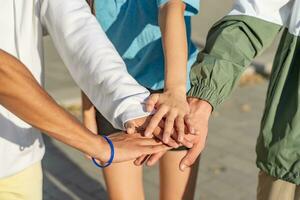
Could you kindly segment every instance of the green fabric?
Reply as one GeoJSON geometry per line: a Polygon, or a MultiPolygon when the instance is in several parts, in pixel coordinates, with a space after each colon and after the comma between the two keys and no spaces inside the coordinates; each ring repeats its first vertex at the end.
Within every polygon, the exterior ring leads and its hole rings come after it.
{"type": "MultiPolygon", "coordinates": [[[[257,166],[262,170],[275,177],[300,185],[300,37],[291,34],[285,29],[275,58],[268,89],[264,114],[261,123],[261,127],[256,149],[257,155],[257,166]]],[[[188,94],[191,96],[206,100],[211,103],[214,108],[228,98],[238,81],[241,74],[254,58],[270,45],[282,27],[259,19],[247,16],[230,16],[224,18],[215,25],[209,32],[205,49],[199,53],[197,62],[193,67],[190,75],[191,79],[192,87],[188,94]]]]}
{"type": "Polygon", "coordinates": [[[208,35],[205,48],[199,53],[197,60],[191,70],[190,78],[192,87],[188,93],[188,96],[197,97],[208,101],[215,108],[229,96],[236,85],[242,73],[251,62],[254,57],[258,55],[271,44],[274,39],[279,32],[281,27],[272,23],[263,21],[253,17],[243,16],[227,16],[213,26],[208,35]]]}
{"type": "Polygon", "coordinates": [[[283,35],[281,41],[274,63],[267,95],[265,110],[261,124],[261,130],[257,142],[256,150],[257,154],[257,166],[264,171],[275,177],[294,183],[298,185],[300,184],[300,56],[300,38],[289,33],[286,29],[283,35]]]}

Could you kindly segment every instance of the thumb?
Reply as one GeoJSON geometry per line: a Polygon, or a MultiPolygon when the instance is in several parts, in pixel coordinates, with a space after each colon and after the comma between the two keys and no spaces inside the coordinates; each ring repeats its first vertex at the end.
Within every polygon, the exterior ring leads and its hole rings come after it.
{"type": "Polygon", "coordinates": [[[136,131],[136,123],[132,120],[130,121],[129,121],[125,124],[126,132],[129,134],[134,134],[136,131]]]}
{"type": "Polygon", "coordinates": [[[197,159],[203,149],[202,145],[197,144],[195,145],[189,150],[188,151],[187,153],[181,161],[179,167],[181,171],[183,171],[187,168],[193,165],[194,163],[197,159]]]}

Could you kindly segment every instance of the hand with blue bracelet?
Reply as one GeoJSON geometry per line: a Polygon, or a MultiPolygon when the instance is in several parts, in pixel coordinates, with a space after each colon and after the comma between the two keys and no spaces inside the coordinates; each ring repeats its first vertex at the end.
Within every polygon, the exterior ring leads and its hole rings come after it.
{"type": "Polygon", "coordinates": [[[147,138],[143,137],[140,133],[128,134],[123,132],[119,132],[106,137],[98,136],[94,135],[99,138],[100,143],[98,151],[97,156],[90,155],[94,158],[93,160],[94,164],[101,168],[109,166],[111,163],[115,163],[133,160],[143,155],[151,154],[156,153],[170,149],[170,147],[166,145],[162,144],[163,143],[152,138],[147,138]],[[106,164],[100,164],[96,159],[100,160],[102,162],[106,164]]]}

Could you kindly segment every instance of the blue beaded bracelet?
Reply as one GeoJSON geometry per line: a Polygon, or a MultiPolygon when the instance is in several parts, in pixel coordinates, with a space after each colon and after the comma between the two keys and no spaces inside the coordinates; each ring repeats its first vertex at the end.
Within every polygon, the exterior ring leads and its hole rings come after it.
{"type": "Polygon", "coordinates": [[[103,135],[102,137],[107,141],[109,145],[111,150],[111,154],[110,158],[107,163],[106,163],[103,165],[98,164],[95,158],[92,158],[93,163],[98,167],[101,168],[105,168],[112,164],[113,160],[114,160],[114,156],[115,152],[114,151],[114,147],[113,143],[107,136],[103,135]]]}

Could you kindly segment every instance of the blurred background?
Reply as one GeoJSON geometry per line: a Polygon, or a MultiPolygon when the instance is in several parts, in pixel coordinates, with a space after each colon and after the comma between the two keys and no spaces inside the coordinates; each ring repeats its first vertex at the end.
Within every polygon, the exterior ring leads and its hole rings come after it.
{"type": "MultiPolygon", "coordinates": [[[[255,200],[257,175],[258,170],[255,165],[255,144],[259,129],[260,120],[263,110],[268,78],[278,39],[274,45],[258,58],[253,63],[245,72],[238,87],[230,100],[226,101],[219,109],[214,112],[210,124],[207,146],[201,157],[195,200],[255,200]]],[[[92,200],[107,199],[103,177],[101,171],[96,167],[80,153],[67,147],[60,143],[45,137],[47,152],[43,162],[44,168],[44,200],[92,200]]],[[[50,37],[45,38],[46,89],[58,102],[75,115],[80,118],[80,91],[72,79],[53,46],[50,37]]],[[[198,44],[200,48],[204,46],[207,33],[210,27],[219,19],[228,13],[232,6],[233,0],[210,0],[201,2],[201,13],[193,18],[193,40],[198,44]]],[[[144,185],[147,200],[157,200],[159,193],[159,182],[158,165],[152,168],[144,167],[144,185]]]]}

